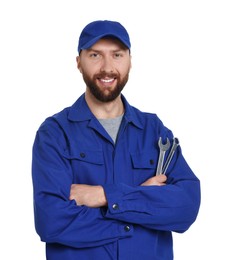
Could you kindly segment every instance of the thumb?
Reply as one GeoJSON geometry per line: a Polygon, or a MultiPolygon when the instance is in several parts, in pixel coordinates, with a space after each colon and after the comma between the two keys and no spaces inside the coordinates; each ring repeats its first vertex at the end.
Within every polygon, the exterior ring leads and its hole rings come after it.
{"type": "Polygon", "coordinates": [[[166,181],[167,180],[167,176],[165,174],[161,174],[156,177],[157,181],[161,183],[166,181]]]}

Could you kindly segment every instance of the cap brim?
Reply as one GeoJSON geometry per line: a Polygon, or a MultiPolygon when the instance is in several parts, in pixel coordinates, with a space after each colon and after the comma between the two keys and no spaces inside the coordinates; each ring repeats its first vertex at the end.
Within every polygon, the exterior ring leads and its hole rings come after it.
{"type": "Polygon", "coordinates": [[[107,37],[109,37],[107,36],[112,37],[117,39],[121,42],[129,49],[130,47],[127,42],[126,42],[121,38],[118,36],[114,34],[111,34],[107,33],[109,34],[105,34],[99,35],[100,36],[94,38],[90,41],[84,45],[82,47],[80,50],[87,49],[91,48],[96,42],[102,38],[107,37]]]}

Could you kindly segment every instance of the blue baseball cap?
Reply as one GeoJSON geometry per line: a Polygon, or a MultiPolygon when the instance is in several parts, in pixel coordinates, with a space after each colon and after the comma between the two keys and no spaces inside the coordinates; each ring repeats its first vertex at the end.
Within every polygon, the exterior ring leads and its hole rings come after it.
{"type": "Polygon", "coordinates": [[[122,42],[129,50],[131,47],[130,39],[127,31],[120,23],[115,21],[102,20],[98,20],[93,22],[92,22],[85,26],[81,33],[79,39],[78,48],[78,52],[79,54],[82,49],[87,49],[91,47],[93,45],[100,39],[107,36],[116,38],[122,42]]]}

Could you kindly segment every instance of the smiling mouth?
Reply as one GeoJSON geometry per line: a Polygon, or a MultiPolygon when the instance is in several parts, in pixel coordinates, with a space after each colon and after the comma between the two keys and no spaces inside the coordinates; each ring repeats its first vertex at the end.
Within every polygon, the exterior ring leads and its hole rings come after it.
{"type": "Polygon", "coordinates": [[[101,82],[106,83],[112,83],[115,79],[116,78],[104,79],[103,78],[99,79],[101,82]]]}
{"type": "Polygon", "coordinates": [[[118,75],[114,73],[106,73],[104,72],[96,75],[96,79],[100,82],[101,85],[102,83],[102,86],[109,87],[113,86],[113,84],[117,81],[118,77],[118,75]]]}

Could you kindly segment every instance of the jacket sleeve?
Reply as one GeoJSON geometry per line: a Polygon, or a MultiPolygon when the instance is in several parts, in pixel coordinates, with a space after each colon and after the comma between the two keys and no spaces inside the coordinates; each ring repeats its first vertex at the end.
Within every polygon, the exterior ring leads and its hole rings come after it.
{"type": "Polygon", "coordinates": [[[32,164],[32,175],[34,198],[34,206],[35,228],[42,241],[49,243],[59,243],[70,246],[79,248],[97,246],[112,242],[121,238],[131,236],[133,231],[125,228],[125,224],[121,220],[109,219],[104,217],[100,208],[89,208],[85,206],[77,206],[74,200],[69,200],[70,188],[73,180],[73,176],[71,166],[68,160],[64,158],[62,149],[66,150],[65,142],[58,128],[54,127],[53,131],[42,125],[38,131],[33,145],[32,164]]]}
{"type": "Polygon", "coordinates": [[[109,206],[104,210],[104,213],[107,218],[120,220],[135,224],[139,224],[147,228],[166,231],[185,232],[193,223],[197,217],[200,205],[200,182],[188,165],[183,156],[179,146],[168,169],[167,184],[163,186],[139,186],[133,187],[123,184],[103,185],[109,206]]]}

